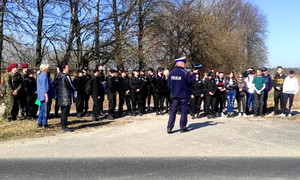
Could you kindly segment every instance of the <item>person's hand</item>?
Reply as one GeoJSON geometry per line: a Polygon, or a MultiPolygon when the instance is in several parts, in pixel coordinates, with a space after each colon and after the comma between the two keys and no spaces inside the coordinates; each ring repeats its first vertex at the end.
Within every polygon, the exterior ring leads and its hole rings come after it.
{"type": "Polygon", "coordinates": [[[239,91],[242,92],[242,89],[240,87],[239,91]]]}
{"type": "Polygon", "coordinates": [[[192,72],[194,73],[198,73],[200,71],[197,69],[192,72]]]}
{"type": "Polygon", "coordinates": [[[261,91],[257,91],[257,94],[260,95],[261,93],[261,91]]]}
{"type": "Polygon", "coordinates": [[[136,92],[139,92],[140,90],[141,89],[137,89],[136,92]]]}
{"type": "Polygon", "coordinates": [[[17,95],[18,91],[17,93],[17,90],[14,90],[13,93],[13,95],[17,95]]]}
{"type": "Polygon", "coordinates": [[[282,89],[280,87],[276,87],[276,89],[280,91],[282,89]]]}
{"type": "Polygon", "coordinates": [[[201,97],[204,97],[204,94],[201,94],[201,97]]]}
{"type": "Polygon", "coordinates": [[[213,93],[211,92],[208,93],[211,95],[213,95],[213,93]]]}
{"type": "Polygon", "coordinates": [[[3,97],[3,94],[0,94],[1,97],[3,97]]]}
{"type": "Polygon", "coordinates": [[[191,95],[191,98],[194,98],[194,95],[191,95]]]}
{"type": "Polygon", "coordinates": [[[218,87],[219,91],[220,90],[224,89],[222,87],[218,87]]]}
{"type": "Polygon", "coordinates": [[[37,94],[37,92],[36,90],[34,94],[37,94]]]}
{"type": "Polygon", "coordinates": [[[48,98],[47,99],[46,97],[45,102],[49,103],[47,102],[49,101],[48,98]]]}
{"type": "Polygon", "coordinates": [[[129,94],[130,90],[128,90],[127,89],[126,94],[129,94]]]}
{"type": "Polygon", "coordinates": [[[96,97],[99,99],[100,99],[100,96],[96,97]]]}

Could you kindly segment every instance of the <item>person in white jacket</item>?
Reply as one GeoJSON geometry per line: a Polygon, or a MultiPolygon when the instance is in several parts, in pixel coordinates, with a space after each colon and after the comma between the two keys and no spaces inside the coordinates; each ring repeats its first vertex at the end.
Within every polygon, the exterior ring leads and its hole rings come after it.
{"type": "Polygon", "coordinates": [[[248,77],[245,78],[245,81],[247,84],[248,89],[247,94],[247,99],[246,114],[250,115],[250,106],[252,102],[252,110],[254,113],[255,106],[254,93],[253,80],[256,74],[254,70],[252,70],[248,76],[248,77]]]}
{"type": "Polygon", "coordinates": [[[284,81],[283,88],[283,103],[284,111],[281,115],[281,117],[285,117],[287,114],[290,118],[292,115],[292,110],[294,95],[298,92],[299,88],[298,85],[298,81],[295,77],[294,75],[294,71],[292,69],[289,74],[290,75],[286,77],[284,81]],[[287,109],[286,107],[288,99],[289,99],[289,108],[287,109]]]}

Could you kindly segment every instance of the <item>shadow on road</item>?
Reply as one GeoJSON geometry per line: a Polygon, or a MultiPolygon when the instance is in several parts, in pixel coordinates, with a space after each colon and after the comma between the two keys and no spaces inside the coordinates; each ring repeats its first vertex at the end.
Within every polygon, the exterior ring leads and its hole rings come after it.
{"type": "Polygon", "coordinates": [[[221,123],[224,124],[224,122],[216,122],[210,121],[206,121],[202,123],[197,123],[189,124],[188,128],[189,128],[190,131],[202,128],[209,126],[214,126],[221,123]]]}

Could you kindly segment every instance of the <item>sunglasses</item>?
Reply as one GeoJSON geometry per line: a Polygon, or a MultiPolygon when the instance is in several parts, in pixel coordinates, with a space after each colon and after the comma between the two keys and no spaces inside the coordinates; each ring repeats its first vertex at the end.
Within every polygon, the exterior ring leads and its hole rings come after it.
{"type": "Polygon", "coordinates": [[[238,78],[242,78],[244,77],[240,77],[238,78]]]}

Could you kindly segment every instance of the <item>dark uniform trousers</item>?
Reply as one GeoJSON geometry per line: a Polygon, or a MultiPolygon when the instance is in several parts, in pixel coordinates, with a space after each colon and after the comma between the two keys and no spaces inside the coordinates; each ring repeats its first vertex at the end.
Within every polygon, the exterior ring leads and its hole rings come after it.
{"type": "Polygon", "coordinates": [[[83,97],[84,98],[83,103],[83,108],[85,112],[86,113],[87,113],[89,108],[89,103],[88,105],[90,96],[85,94],[83,97]]]}
{"type": "Polygon", "coordinates": [[[171,105],[171,97],[169,93],[167,93],[166,95],[165,93],[166,105],[166,112],[167,112],[171,111],[169,109],[171,105]]]}
{"type": "Polygon", "coordinates": [[[157,112],[162,111],[163,111],[163,110],[165,95],[161,93],[156,93],[155,96],[155,108],[157,112]]]}
{"type": "Polygon", "coordinates": [[[139,113],[142,113],[142,107],[143,109],[142,104],[142,94],[140,93],[132,93],[131,95],[132,105],[133,113],[137,112],[136,111],[136,107],[138,104],[139,113]]]}
{"type": "Polygon", "coordinates": [[[148,95],[147,92],[147,88],[146,90],[142,90],[142,111],[144,112],[146,108],[146,100],[148,95]]]}
{"type": "Polygon", "coordinates": [[[70,105],[68,106],[61,106],[61,114],[60,116],[61,120],[61,124],[62,128],[66,128],[67,126],[67,118],[69,115],[70,109],[70,105]]]}
{"type": "Polygon", "coordinates": [[[100,105],[99,112],[102,112],[103,114],[103,104],[105,96],[104,94],[102,95],[100,95],[100,103],[99,101],[100,105]]]}
{"type": "Polygon", "coordinates": [[[215,112],[214,112],[216,100],[216,97],[214,95],[212,96],[208,94],[206,94],[205,97],[207,109],[207,114],[210,115],[214,115],[215,112]]]}
{"type": "Polygon", "coordinates": [[[191,98],[191,112],[194,114],[198,114],[200,113],[200,109],[203,98],[200,96],[194,96],[194,98],[191,98]]]}
{"type": "Polygon", "coordinates": [[[76,102],[76,108],[77,114],[83,115],[84,101],[84,95],[78,94],[77,93],[76,102]]]}
{"type": "Polygon", "coordinates": [[[155,105],[155,93],[154,95],[153,90],[154,89],[148,88],[147,98],[147,102],[148,108],[150,108],[151,100],[151,96],[153,96],[154,103],[155,105]]]}
{"type": "Polygon", "coordinates": [[[275,102],[274,108],[275,106],[274,112],[277,113],[278,113],[277,110],[278,112],[279,100],[280,102],[280,109],[282,113],[283,111],[283,93],[282,91],[274,90],[274,104],[275,102]]]}
{"type": "Polygon", "coordinates": [[[114,114],[114,113],[116,106],[116,95],[110,92],[108,92],[107,95],[109,103],[109,107],[108,111],[109,115],[113,116],[114,114]]]}
{"type": "Polygon", "coordinates": [[[93,115],[94,117],[98,117],[99,116],[100,108],[101,103],[99,102],[102,100],[98,99],[98,96],[93,96],[92,94],[93,104],[93,115]]]}
{"type": "Polygon", "coordinates": [[[226,93],[224,92],[217,91],[215,96],[216,96],[215,111],[219,113],[222,113],[224,109],[226,102],[226,93]]]}
{"type": "Polygon", "coordinates": [[[26,94],[24,90],[24,89],[20,91],[18,95],[19,99],[20,110],[22,118],[23,117],[27,116],[25,115],[27,110],[26,109],[26,94]]]}
{"type": "Polygon", "coordinates": [[[33,117],[35,118],[37,113],[38,107],[35,103],[35,102],[37,98],[37,96],[33,94],[34,95],[28,94],[26,96],[27,110],[26,108],[27,112],[27,117],[33,117]]]}
{"type": "Polygon", "coordinates": [[[190,107],[189,106],[189,98],[180,98],[174,97],[176,98],[172,98],[172,102],[170,114],[168,124],[168,128],[173,129],[175,122],[176,118],[176,114],[177,110],[181,107],[181,114],[180,125],[180,129],[182,129],[186,128],[187,122],[187,115],[190,107]]]}
{"type": "Polygon", "coordinates": [[[130,96],[131,95],[127,95],[127,96],[123,94],[119,94],[119,115],[123,113],[123,109],[124,101],[126,102],[128,112],[130,112],[131,114],[132,109],[131,111],[130,96]]]}

